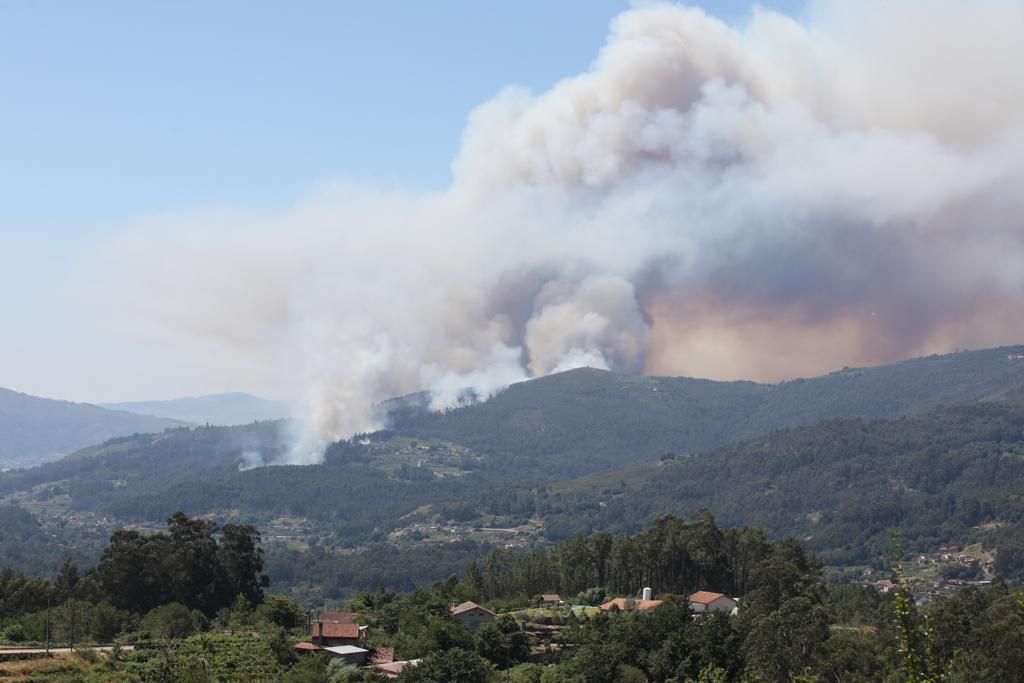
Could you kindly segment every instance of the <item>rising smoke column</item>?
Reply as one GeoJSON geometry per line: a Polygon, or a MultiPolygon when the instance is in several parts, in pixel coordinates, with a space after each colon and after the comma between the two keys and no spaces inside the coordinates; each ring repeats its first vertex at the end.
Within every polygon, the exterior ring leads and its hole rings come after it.
{"type": "Polygon", "coordinates": [[[321,188],[286,212],[272,216],[203,211],[151,219],[110,247],[121,306],[184,344],[225,346],[267,368],[305,400],[306,427],[292,460],[315,463],[325,442],[381,426],[374,404],[391,396],[429,389],[435,410],[457,404],[467,388],[483,398],[512,382],[584,365],[623,371],[771,380],[953,348],[1019,342],[1024,336],[1024,95],[1017,72],[1024,59],[1024,6],[1015,0],[838,0],[813,3],[804,23],[761,9],[739,30],[690,7],[659,5],[622,13],[591,69],[538,94],[511,87],[470,113],[449,190],[427,196],[340,185],[321,188]]]}

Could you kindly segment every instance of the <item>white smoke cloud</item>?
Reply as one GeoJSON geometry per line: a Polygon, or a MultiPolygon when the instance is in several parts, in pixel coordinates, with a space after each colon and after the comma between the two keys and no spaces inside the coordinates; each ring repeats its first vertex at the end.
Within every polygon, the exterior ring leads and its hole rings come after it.
{"type": "Polygon", "coordinates": [[[1017,74],[1024,59],[1024,6],[1016,0],[823,0],[810,6],[806,24],[762,9],[738,30],[692,8],[662,4],[622,13],[592,68],[537,95],[512,87],[470,113],[450,188],[440,194],[410,195],[342,184],[323,187],[278,216],[206,211],[151,218],[110,245],[104,270],[119,312],[137,328],[173,339],[201,356],[212,346],[228,349],[305,400],[307,427],[291,460],[315,463],[325,442],[381,426],[374,404],[391,396],[429,389],[435,410],[459,404],[466,388],[483,398],[518,380],[585,365],[623,371],[773,379],[963,346],[1019,342],[1024,332],[1020,301],[1024,282],[1024,93],[1017,74]]]}
{"type": "Polygon", "coordinates": [[[642,372],[647,344],[648,328],[638,304],[633,285],[622,277],[604,275],[588,278],[577,284],[554,280],[546,283],[536,297],[534,315],[526,325],[526,347],[529,351],[529,369],[535,377],[583,366],[632,372],[642,372]]]}

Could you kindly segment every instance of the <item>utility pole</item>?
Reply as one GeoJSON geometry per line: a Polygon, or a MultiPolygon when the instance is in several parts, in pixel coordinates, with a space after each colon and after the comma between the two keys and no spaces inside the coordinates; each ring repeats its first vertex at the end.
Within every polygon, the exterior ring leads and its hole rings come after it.
{"type": "Polygon", "coordinates": [[[50,643],[50,613],[51,599],[49,596],[47,599],[46,626],[45,627],[46,644],[45,647],[47,656],[49,655],[50,643]]]}

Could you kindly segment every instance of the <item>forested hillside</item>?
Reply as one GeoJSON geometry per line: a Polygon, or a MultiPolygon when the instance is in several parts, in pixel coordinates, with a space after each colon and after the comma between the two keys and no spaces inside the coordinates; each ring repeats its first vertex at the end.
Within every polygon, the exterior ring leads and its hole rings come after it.
{"type": "MultiPolygon", "coordinates": [[[[950,542],[983,537],[999,550],[997,565],[1004,575],[1023,576],[1024,506],[1024,407],[1020,404],[970,404],[939,409],[925,415],[887,420],[838,419],[783,431],[695,457],[667,460],[621,473],[612,472],[548,487],[532,499],[549,522],[549,533],[556,529],[563,534],[599,529],[622,531],[640,529],[652,516],[668,513],[685,514],[708,506],[723,524],[760,526],[773,536],[796,535],[831,564],[850,564],[875,561],[887,553],[889,528],[899,528],[911,548],[925,550],[950,542]]],[[[512,504],[531,505],[520,496],[512,504]]]]}
{"type": "Polygon", "coordinates": [[[62,682],[279,680],[288,683],[386,680],[379,672],[330,657],[311,641],[308,619],[353,618],[360,633],[354,651],[404,662],[397,680],[407,683],[553,683],[692,682],[696,683],[826,681],[873,683],[880,681],[1015,682],[1024,664],[1024,599],[1003,582],[951,592],[924,609],[914,605],[898,562],[889,566],[898,589],[884,594],[869,586],[828,585],[820,562],[796,540],[769,541],[759,528],[721,529],[707,510],[686,520],[666,515],[635,536],[589,535],[530,551],[495,550],[480,562],[467,562],[440,581],[421,582],[402,594],[380,584],[332,607],[350,611],[350,618],[319,604],[273,594],[275,582],[266,583],[260,535],[250,527],[192,519],[178,512],[166,521],[166,530],[146,535],[124,530],[113,533],[97,564],[84,569],[66,561],[52,579],[29,577],[0,566],[0,642],[4,645],[78,645],[75,652],[44,657],[23,652],[17,658],[38,657],[36,662],[5,661],[1,675],[17,680],[62,682]],[[725,609],[696,612],[689,597],[697,589],[726,594],[725,609]],[[489,611],[477,626],[459,620],[451,605],[482,603],[489,611]],[[132,645],[97,655],[88,645],[113,641],[132,645]],[[652,586],[655,600],[638,609],[639,586],[652,586]],[[565,599],[539,608],[539,593],[555,590],[565,599]],[[597,606],[615,597],[622,599],[608,610],[597,606]]]}
{"type": "Polygon", "coordinates": [[[1023,364],[1004,349],[939,357],[774,386],[681,379],[627,377],[584,369],[514,386],[490,401],[439,415],[422,415],[406,401],[391,430],[330,445],[321,465],[252,467],[279,458],[289,448],[285,423],[174,429],[165,433],[119,438],[38,468],[0,473],[0,502],[28,508],[47,532],[11,556],[19,570],[51,569],[65,551],[88,560],[96,551],[74,546],[74,535],[91,538],[125,523],[153,525],[175,512],[226,518],[268,530],[268,564],[282,568],[287,584],[312,596],[339,596],[367,587],[376,571],[405,589],[510,540],[516,548],[593,531],[636,532],[659,515],[708,508],[727,526],[762,526],[772,537],[797,536],[832,565],[877,564],[887,551],[889,527],[901,528],[909,548],[927,550],[945,543],[982,542],[997,549],[998,571],[1010,577],[1024,576],[1024,538],[1020,532],[1024,413],[1016,400],[1023,364]],[[892,420],[832,419],[808,426],[771,430],[737,444],[743,434],[772,422],[798,422],[848,406],[853,413],[918,412],[946,397],[1002,399],[997,403],[968,403],[892,420]],[[734,442],[697,455],[682,444],[734,442]]]}
{"type": "Polygon", "coordinates": [[[185,424],[176,420],[105,409],[95,405],[46,399],[0,388],[0,468],[31,466],[87,446],[103,442],[111,438],[139,433],[158,432],[185,424]]]}
{"type": "Polygon", "coordinates": [[[47,483],[58,484],[60,492],[70,495],[72,506],[78,509],[94,509],[119,496],[149,495],[164,490],[182,481],[216,479],[237,471],[242,464],[278,457],[286,446],[282,422],[266,422],[236,427],[213,427],[179,428],[156,434],[142,434],[119,438],[80,450],[58,461],[27,469],[0,474],[0,495],[29,489],[47,483]]]}
{"type": "Polygon", "coordinates": [[[919,413],[944,404],[1024,398],[1024,361],[1017,358],[1024,346],[915,359],[875,368],[847,369],[821,377],[772,385],[679,378],[625,376],[594,369],[580,369],[514,385],[492,399],[441,414],[404,411],[395,419],[394,432],[411,437],[445,439],[494,457],[495,463],[519,476],[529,473],[542,477],[568,477],[657,458],[665,453],[693,454],[786,427],[799,426],[834,417],[889,417],[919,413]]]}

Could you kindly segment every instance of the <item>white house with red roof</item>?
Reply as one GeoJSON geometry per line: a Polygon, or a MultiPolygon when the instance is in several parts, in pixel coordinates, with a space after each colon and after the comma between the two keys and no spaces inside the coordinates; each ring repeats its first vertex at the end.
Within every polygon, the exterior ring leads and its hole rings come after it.
{"type": "Polygon", "coordinates": [[[696,613],[702,613],[714,611],[719,611],[731,613],[736,609],[738,604],[736,600],[730,598],[724,594],[707,591],[698,591],[688,596],[690,610],[696,613]]]}
{"type": "Polygon", "coordinates": [[[450,610],[451,616],[458,621],[471,630],[476,630],[485,623],[495,620],[495,613],[471,601],[466,601],[454,607],[450,610]]]}

